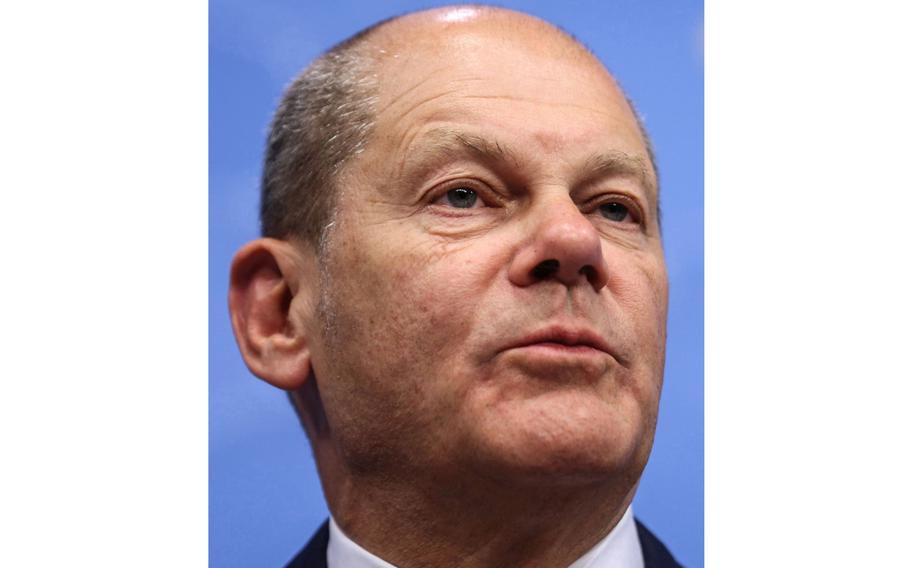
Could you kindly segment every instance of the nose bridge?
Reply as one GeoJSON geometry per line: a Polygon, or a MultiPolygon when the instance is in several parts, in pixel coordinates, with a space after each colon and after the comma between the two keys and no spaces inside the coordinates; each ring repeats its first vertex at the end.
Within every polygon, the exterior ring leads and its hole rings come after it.
{"type": "Polygon", "coordinates": [[[607,273],[602,251],[600,234],[574,202],[565,187],[548,187],[540,190],[537,200],[532,199],[531,206],[528,211],[528,238],[516,256],[511,270],[514,282],[524,285],[528,285],[542,280],[555,279],[570,287],[587,281],[598,291],[606,284],[607,273]]]}

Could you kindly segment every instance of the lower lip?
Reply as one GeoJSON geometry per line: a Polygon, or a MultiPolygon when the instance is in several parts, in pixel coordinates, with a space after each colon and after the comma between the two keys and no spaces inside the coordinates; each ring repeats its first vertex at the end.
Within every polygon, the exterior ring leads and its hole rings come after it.
{"type": "Polygon", "coordinates": [[[610,357],[608,353],[588,345],[569,345],[551,342],[540,342],[513,348],[502,353],[504,364],[519,370],[521,375],[551,380],[574,383],[574,379],[589,381],[598,381],[610,366],[610,357]]]}

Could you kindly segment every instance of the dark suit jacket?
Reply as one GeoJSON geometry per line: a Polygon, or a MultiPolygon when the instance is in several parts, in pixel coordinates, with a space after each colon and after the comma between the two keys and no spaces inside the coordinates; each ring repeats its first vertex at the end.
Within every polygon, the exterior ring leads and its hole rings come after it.
{"type": "MultiPolygon", "coordinates": [[[[641,523],[636,519],[636,527],[644,559],[645,568],[682,568],[663,544],[641,523]]],[[[328,522],[325,522],[319,529],[300,553],[292,559],[286,568],[327,568],[326,554],[329,534],[328,522]]]]}

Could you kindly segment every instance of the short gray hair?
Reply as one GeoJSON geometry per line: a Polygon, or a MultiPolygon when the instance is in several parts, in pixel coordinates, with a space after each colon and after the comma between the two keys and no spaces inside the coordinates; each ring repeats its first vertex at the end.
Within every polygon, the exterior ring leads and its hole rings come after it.
{"type": "Polygon", "coordinates": [[[362,151],[373,129],[378,86],[374,62],[364,44],[364,39],[385,22],[379,22],[331,48],[318,58],[296,78],[286,90],[273,118],[267,142],[261,185],[260,221],[263,236],[278,238],[299,236],[321,248],[324,230],[329,224],[334,205],[338,175],[348,159],[362,151]]]}

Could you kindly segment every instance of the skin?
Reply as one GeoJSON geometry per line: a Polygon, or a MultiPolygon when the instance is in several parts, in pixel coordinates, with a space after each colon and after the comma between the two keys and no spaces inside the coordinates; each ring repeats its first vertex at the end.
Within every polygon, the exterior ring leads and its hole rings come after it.
{"type": "Polygon", "coordinates": [[[321,255],[304,242],[261,239],[245,246],[234,260],[230,301],[235,332],[249,368],[272,384],[293,391],[313,445],[329,507],[342,529],[363,547],[397,566],[567,566],[608,533],[631,501],[653,441],[664,362],[667,280],[658,225],[655,175],[635,117],[613,79],[593,57],[549,25],[523,14],[495,9],[448,8],[409,15],[382,28],[368,41],[381,58],[379,104],[375,132],[364,150],[343,170],[336,215],[321,255]],[[599,340],[576,344],[580,329],[599,340]]]}

